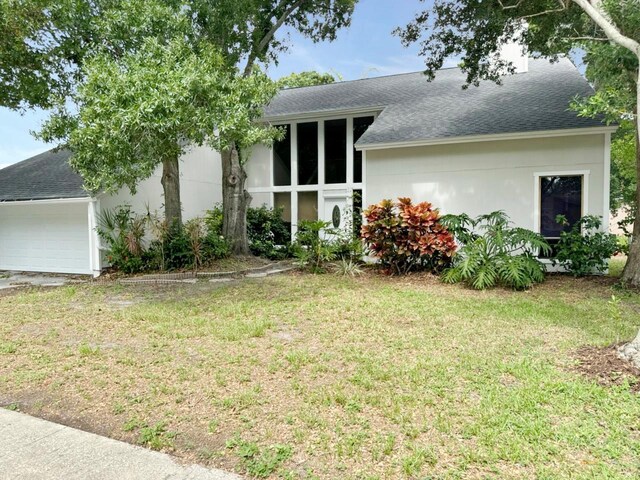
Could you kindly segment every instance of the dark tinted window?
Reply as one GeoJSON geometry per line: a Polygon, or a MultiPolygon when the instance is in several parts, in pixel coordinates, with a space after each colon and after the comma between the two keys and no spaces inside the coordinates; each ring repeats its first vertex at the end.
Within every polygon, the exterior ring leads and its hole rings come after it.
{"type": "Polygon", "coordinates": [[[287,186],[291,185],[291,148],[290,125],[283,125],[286,131],[286,135],[284,139],[274,143],[273,150],[273,181],[275,186],[287,186]]]}
{"type": "Polygon", "coordinates": [[[325,129],[324,133],[325,139],[325,183],[346,183],[347,131],[346,125],[347,125],[346,119],[325,121],[325,129]]]}
{"type": "Polygon", "coordinates": [[[540,222],[540,233],[545,237],[555,238],[559,237],[561,232],[568,230],[579,220],[582,215],[582,200],[583,176],[554,176],[552,177],[541,177],[540,182],[541,215],[540,222]],[[570,225],[564,227],[556,222],[556,215],[564,215],[567,219],[570,225]]]}
{"type": "MultiPolygon", "coordinates": [[[[358,140],[366,131],[373,122],[375,117],[371,116],[367,117],[354,118],[353,123],[353,138],[354,145],[358,140]]],[[[357,151],[354,146],[354,166],[353,178],[356,183],[362,182],[362,151],[357,151]]]]}
{"type": "Polygon", "coordinates": [[[308,123],[298,123],[297,128],[298,169],[298,185],[318,184],[318,126],[317,122],[310,122],[308,123]]]}

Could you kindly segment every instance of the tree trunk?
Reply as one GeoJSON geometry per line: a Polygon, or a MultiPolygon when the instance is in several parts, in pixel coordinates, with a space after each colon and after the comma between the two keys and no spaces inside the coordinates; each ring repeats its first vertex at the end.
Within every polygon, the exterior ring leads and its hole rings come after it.
{"type": "Polygon", "coordinates": [[[640,116],[638,112],[640,105],[640,77],[636,85],[637,92],[636,117],[636,130],[635,134],[636,142],[636,194],[635,217],[632,237],[627,262],[624,269],[622,277],[622,281],[634,287],[640,287],[640,116]]]}
{"type": "Polygon", "coordinates": [[[618,356],[623,359],[632,362],[636,367],[640,368],[640,330],[635,338],[631,342],[624,345],[618,348],[618,356]]]}
{"type": "Polygon", "coordinates": [[[168,225],[182,227],[182,216],[180,196],[179,161],[177,156],[172,158],[167,158],[163,160],[163,172],[161,181],[164,192],[164,197],[165,219],[168,225]]]}
{"type": "MultiPolygon", "coordinates": [[[[640,69],[638,75],[638,80],[636,84],[636,107],[635,111],[636,115],[636,171],[637,175],[636,180],[636,201],[635,216],[632,240],[629,251],[628,259],[623,272],[622,281],[636,287],[640,287],[640,69]]],[[[640,369],[640,330],[635,338],[629,343],[619,348],[618,353],[619,357],[632,362],[640,369]]]]}
{"type": "Polygon", "coordinates": [[[223,235],[231,245],[232,253],[236,255],[246,255],[250,254],[247,235],[247,210],[252,197],[245,189],[246,173],[241,163],[236,147],[222,151],[221,156],[222,161],[223,225],[223,235]]]}

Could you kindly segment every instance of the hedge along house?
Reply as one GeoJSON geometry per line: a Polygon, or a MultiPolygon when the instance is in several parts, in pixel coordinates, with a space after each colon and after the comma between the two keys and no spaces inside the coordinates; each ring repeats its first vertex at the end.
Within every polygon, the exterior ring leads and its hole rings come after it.
{"type": "Polygon", "coordinates": [[[556,214],[565,214],[571,222],[586,214],[601,215],[607,229],[609,212],[610,137],[615,128],[606,126],[597,120],[579,117],[568,108],[573,97],[591,95],[594,91],[567,58],[551,65],[548,61],[523,58],[518,63],[518,73],[504,78],[502,86],[487,82],[464,89],[465,77],[458,68],[440,70],[434,81],[428,82],[421,72],[284,90],[273,101],[266,111],[266,120],[285,127],[288,136],[270,149],[263,147],[255,148],[247,165],[249,190],[254,202],[282,208],[294,232],[301,220],[321,220],[333,222],[337,212],[348,208],[354,193],[359,193],[365,206],[387,198],[410,197],[415,201],[430,201],[444,213],[466,213],[473,216],[504,209],[516,225],[538,231],[551,240],[558,237],[561,228],[555,222],[556,214]]]}
{"type": "MultiPolygon", "coordinates": [[[[71,155],[68,150],[46,152],[0,170],[0,270],[7,270],[99,275],[105,263],[96,229],[99,211],[129,204],[136,213],[143,214],[148,210],[162,212],[163,192],[160,180],[161,174],[160,168],[148,179],[140,183],[134,195],[125,188],[113,195],[101,194],[93,197],[82,188],[82,178],[70,168],[68,161],[71,155]]],[[[221,169],[219,156],[210,149],[198,147],[193,149],[183,157],[181,164],[181,196],[184,218],[188,219],[202,214],[216,203],[221,201],[221,169]]]]}

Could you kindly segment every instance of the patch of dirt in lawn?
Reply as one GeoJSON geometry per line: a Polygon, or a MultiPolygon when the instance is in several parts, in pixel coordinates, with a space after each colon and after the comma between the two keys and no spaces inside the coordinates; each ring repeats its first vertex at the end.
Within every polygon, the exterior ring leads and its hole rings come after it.
{"type": "Polygon", "coordinates": [[[575,352],[575,356],[577,363],[575,370],[584,375],[597,381],[598,385],[609,386],[622,385],[628,383],[632,391],[637,393],[640,392],[640,369],[636,368],[632,363],[621,359],[617,355],[617,349],[621,344],[616,344],[605,347],[589,346],[582,347],[575,352]]]}

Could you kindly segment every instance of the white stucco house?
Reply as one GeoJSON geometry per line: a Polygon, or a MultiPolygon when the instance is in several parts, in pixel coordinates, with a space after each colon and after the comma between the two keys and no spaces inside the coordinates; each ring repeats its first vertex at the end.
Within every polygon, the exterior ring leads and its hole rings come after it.
{"type": "Polygon", "coordinates": [[[294,230],[299,220],[316,218],[331,221],[335,206],[344,210],[355,192],[359,193],[365,206],[386,198],[409,197],[416,201],[429,201],[443,213],[466,213],[473,216],[503,209],[517,225],[540,232],[552,242],[560,233],[554,217],[562,212],[572,221],[586,214],[602,215],[606,230],[609,221],[610,139],[616,127],[606,126],[596,119],[578,117],[568,106],[575,96],[590,96],[594,92],[568,58],[552,64],[545,60],[522,58],[516,63],[519,73],[503,78],[503,86],[488,82],[464,90],[465,77],[457,67],[438,71],[434,82],[427,82],[420,72],[284,90],[276,97],[266,111],[266,120],[287,128],[287,137],[272,148],[256,147],[248,163],[248,189],[256,203],[282,207],[294,230]]]}
{"type": "MultiPolygon", "coordinates": [[[[337,211],[344,212],[357,191],[365,206],[387,198],[410,197],[415,201],[429,201],[443,213],[467,213],[473,216],[495,210],[505,210],[517,225],[540,232],[552,241],[560,234],[554,218],[561,213],[574,220],[587,213],[602,216],[608,229],[609,203],[610,138],[614,129],[594,119],[580,118],[568,108],[573,97],[593,94],[592,89],[568,59],[552,64],[547,61],[522,58],[517,64],[519,73],[504,78],[502,86],[487,82],[464,90],[465,76],[456,68],[440,70],[433,82],[428,82],[420,72],[283,90],[265,111],[265,121],[286,127],[287,137],[272,147],[255,146],[247,162],[247,187],[253,198],[252,204],[281,207],[294,232],[300,219],[334,221],[337,211]]],[[[101,262],[94,228],[97,210],[126,203],[143,212],[146,204],[158,210],[162,202],[159,177],[144,181],[135,197],[123,192],[115,196],[90,197],[81,189],[81,181],[56,154],[48,153],[0,170],[0,269],[48,271],[74,273],[99,273],[101,262]]],[[[185,218],[198,215],[221,200],[219,155],[205,148],[196,148],[183,161],[181,189],[185,218]]]]}
{"type": "MultiPolygon", "coordinates": [[[[162,211],[163,203],[160,169],[151,177],[140,184],[134,196],[126,188],[113,195],[103,194],[91,197],[82,187],[82,178],[69,167],[70,151],[49,151],[0,170],[0,270],[27,271],[99,275],[104,265],[96,229],[98,211],[126,204],[139,213],[162,211]]],[[[219,156],[213,151],[207,148],[198,147],[191,150],[184,158],[181,167],[181,191],[183,214],[186,219],[201,215],[216,203],[221,201],[221,166],[219,156]]]]}

